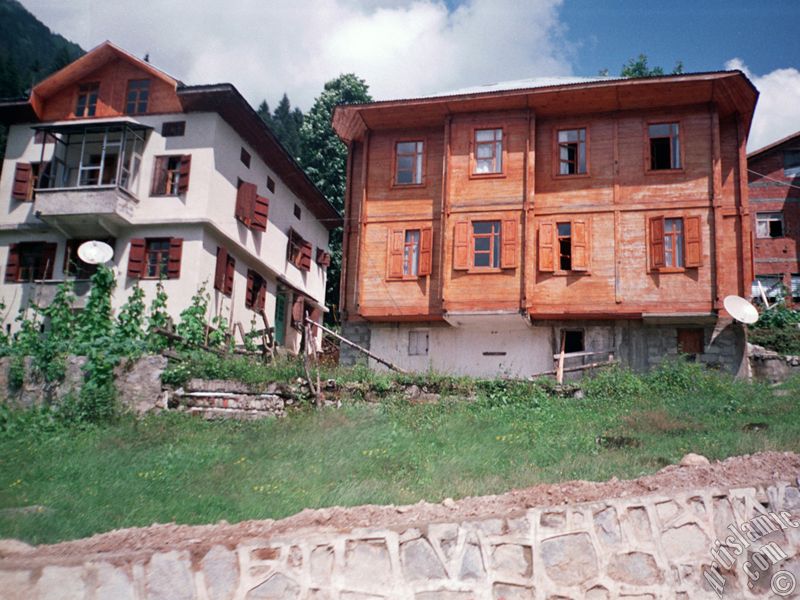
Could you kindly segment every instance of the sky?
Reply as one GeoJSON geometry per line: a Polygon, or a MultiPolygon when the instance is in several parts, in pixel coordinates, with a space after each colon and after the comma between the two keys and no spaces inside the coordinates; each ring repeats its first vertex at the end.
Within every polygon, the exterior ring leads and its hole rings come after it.
{"type": "Polygon", "coordinates": [[[273,109],[284,92],[293,104],[307,111],[327,80],[351,71],[366,80],[375,99],[405,98],[506,80],[559,76],[595,76],[603,69],[616,76],[626,61],[643,53],[669,73],[679,60],[687,73],[741,68],[761,92],[747,148],[751,151],[800,130],[800,34],[800,2],[796,0],[672,0],[668,2],[647,0],[291,0],[135,0],[21,0],[23,5],[52,30],[89,49],[108,39],[138,56],[149,54],[152,63],[187,84],[232,82],[255,107],[265,98],[273,109]]]}

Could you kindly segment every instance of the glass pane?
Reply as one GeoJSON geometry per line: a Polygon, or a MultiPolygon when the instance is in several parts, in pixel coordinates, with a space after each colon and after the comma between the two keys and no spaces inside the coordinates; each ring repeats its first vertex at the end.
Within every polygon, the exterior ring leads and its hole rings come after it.
{"type": "Polygon", "coordinates": [[[669,137],[671,132],[671,124],[655,124],[648,127],[649,137],[669,137]]]}
{"type": "Polygon", "coordinates": [[[476,141],[480,142],[493,141],[495,140],[495,130],[477,130],[475,133],[475,137],[476,141]]]}
{"type": "Polygon", "coordinates": [[[410,171],[398,171],[396,175],[396,182],[399,184],[408,184],[413,183],[412,172],[410,171]]]}
{"type": "Polygon", "coordinates": [[[420,231],[418,230],[408,230],[406,233],[406,238],[405,240],[407,244],[410,243],[417,244],[419,243],[420,231]]]}
{"type": "Polygon", "coordinates": [[[414,183],[421,183],[422,163],[422,155],[420,152],[417,156],[416,173],[415,171],[414,183]]]}
{"type": "Polygon", "coordinates": [[[402,142],[397,144],[397,150],[398,154],[409,154],[414,153],[415,149],[415,142],[402,142]]]}
{"type": "Polygon", "coordinates": [[[421,154],[423,151],[423,142],[417,142],[416,147],[417,145],[416,151],[421,154]]]}
{"type": "Polygon", "coordinates": [[[475,237],[474,242],[475,250],[481,252],[479,251],[487,252],[490,248],[490,238],[486,237],[475,237]]]}
{"type": "Polygon", "coordinates": [[[490,267],[490,257],[488,253],[482,254],[474,254],[474,267],[490,267]]]}
{"type": "Polygon", "coordinates": [[[489,144],[479,144],[476,148],[476,154],[479,159],[491,158],[493,155],[493,146],[489,144]]]}
{"type": "Polygon", "coordinates": [[[398,156],[397,165],[398,171],[411,171],[414,165],[414,160],[412,156],[398,156]]]}
{"type": "Polygon", "coordinates": [[[559,236],[571,236],[571,223],[559,223],[557,226],[559,236]]]}
{"type": "Polygon", "coordinates": [[[492,172],[493,163],[493,159],[482,159],[477,161],[475,171],[477,174],[488,173],[492,172]]]}
{"type": "Polygon", "coordinates": [[[684,265],[684,259],[683,255],[684,249],[683,234],[680,229],[676,237],[676,255],[677,257],[676,262],[676,266],[681,267],[684,265]]]}
{"type": "Polygon", "coordinates": [[[586,173],[586,147],[585,143],[581,143],[579,147],[578,166],[578,173],[586,173]]]}
{"type": "Polygon", "coordinates": [[[491,233],[493,224],[495,222],[473,222],[473,230],[475,234],[486,234],[491,233]]]}
{"type": "Polygon", "coordinates": [[[563,130],[558,132],[558,138],[559,142],[577,142],[579,138],[578,130],[563,130]]]}
{"type": "Polygon", "coordinates": [[[496,145],[496,167],[495,172],[502,172],[502,143],[498,142],[496,145]]]}
{"type": "Polygon", "coordinates": [[[676,130],[675,135],[672,140],[672,167],[677,169],[681,168],[680,151],[680,141],[676,130]]]}

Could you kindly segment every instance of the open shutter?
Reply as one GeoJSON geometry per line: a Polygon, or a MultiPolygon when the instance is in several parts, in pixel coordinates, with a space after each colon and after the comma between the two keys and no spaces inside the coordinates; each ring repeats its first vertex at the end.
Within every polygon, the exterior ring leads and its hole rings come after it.
{"type": "Polygon", "coordinates": [[[53,277],[54,266],[56,258],[57,247],[57,243],[43,243],[43,266],[44,270],[41,275],[42,279],[52,279],[53,277]]]}
{"type": "Polygon", "coordinates": [[[581,219],[574,219],[571,224],[571,262],[572,270],[577,271],[588,271],[589,259],[589,249],[590,227],[589,221],[581,219]]]}
{"type": "Polygon", "coordinates": [[[296,326],[302,326],[303,322],[305,303],[303,295],[296,294],[294,300],[292,307],[292,324],[296,326]]]}
{"type": "Polygon", "coordinates": [[[20,261],[18,244],[10,244],[9,247],[5,277],[5,282],[15,282],[18,280],[19,266],[20,261]]]}
{"type": "Polygon", "coordinates": [[[184,194],[188,191],[190,178],[191,155],[183,155],[181,158],[179,168],[179,181],[178,188],[179,194],[184,194]]]}
{"type": "MultiPolygon", "coordinates": [[[[316,323],[321,323],[322,313],[321,309],[317,307],[313,307],[310,313],[309,318],[316,323]]],[[[319,328],[312,325],[311,334],[315,336],[320,332],[319,328]]]]}
{"type": "Polygon", "coordinates": [[[266,282],[262,279],[256,296],[255,303],[255,308],[256,312],[263,312],[265,307],[266,292],[267,290],[266,282]]]}
{"type": "Polygon", "coordinates": [[[155,157],[154,170],[151,195],[166,195],[166,177],[167,157],[155,157]]]}
{"type": "Polygon", "coordinates": [[[180,275],[183,238],[170,238],[170,243],[168,259],[167,276],[168,279],[177,279],[180,275]]]}
{"type": "Polygon", "coordinates": [[[518,223],[517,219],[506,219],[502,221],[501,240],[501,258],[500,265],[502,269],[511,268],[516,268],[517,264],[517,243],[518,223]]]}
{"type": "Polygon", "coordinates": [[[467,270],[469,267],[469,222],[465,220],[455,222],[454,233],[454,246],[453,269],[458,270],[467,270]]]}
{"type": "Polygon", "coordinates": [[[553,222],[540,222],[539,227],[538,250],[538,260],[539,270],[543,272],[554,272],[555,268],[555,252],[554,233],[555,227],[553,222]]]}
{"type": "Polygon", "coordinates": [[[256,231],[266,232],[268,217],[269,201],[267,198],[256,195],[252,219],[252,224],[251,228],[256,231]]]}
{"type": "Polygon", "coordinates": [[[145,266],[145,239],[137,238],[130,240],[130,247],[128,267],[128,277],[135,278],[139,278],[144,274],[145,266]]]}
{"type": "Polygon", "coordinates": [[[236,262],[234,257],[228,255],[226,260],[225,277],[224,284],[223,293],[229,296],[232,294],[235,271],[235,266],[236,262]]]}
{"type": "Polygon", "coordinates": [[[16,200],[27,201],[31,199],[32,171],[32,165],[28,163],[16,163],[14,179],[12,189],[12,198],[16,200]]]}
{"type": "Polygon", "coordinates": [[[684,218],[685,266],[688,267],[699,267],[702,263],[701,230],[700,231],[701,224],[699,216],[693,216],[684,218]]]}
{"type": "Polygon", "coordinates": [[[311,243],[307,241],[304,241],[301,247],[300,252],[300,261],[299,268],[303,270],[310,270],[312,260],[312,256],[313,248],[311,243]]]}
{"type": "Polygon", "coordinates": [[[432,228],[428,227],[429,228],[422,228],[420,234],[420,247],[418,273],[421,276],[429,276],[432,272],[432,228]]]}
{"type": "Polygon", "coordinates": [[[246,308],[253,308],[254,304],[254,294],[255,274],[253,270],[248,270],[245,303],[246,308]]]}
{"type": "Polygon", "coordinates": [[[235,217],[250,228],[252,221],[252,217],[257,194],[256,195],[257,185],[247,182],[242,182],[237,191],[237,198],[235,212],[235,217]]]}
{"type": "Polygon", "coordinates": [[[388,229],[387,266],[387,278],[392,279],[403,278],[403,265],[405,238],[405,229],[388,229]]]}
{"type": "Polygon", "coordinates": [[[665,264],[664,239],[664,217],[652,217],[649,219],[650,247],[650,252],[651,268],[656,269],[663,268],[665,264]]]}
{"type": "Polygon", "coordinates": [[[225,292],[226,275],[228,254],[226,249],[218,246],[216,260],[214,282],[214,289],[225,292]]]}

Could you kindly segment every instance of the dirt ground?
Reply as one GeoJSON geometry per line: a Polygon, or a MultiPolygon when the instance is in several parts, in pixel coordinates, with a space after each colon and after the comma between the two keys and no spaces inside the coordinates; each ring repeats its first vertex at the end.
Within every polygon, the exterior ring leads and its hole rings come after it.
{"type": "Polygon", "coordinates": [[[364,527],[404,528],[422,524],[482,519],[498,516],[508,517],[532,507],[580,503],[603,499],[646,495],[654,493],[667,494],[672,490],[711,487],[725,489],[781,481],[796,484],[800,475],[800,454],[773,452],[731,458],[704,466],[685,466],[671,465],[652,475],[633,480],[621,481],[614,478],[606,482],[571,481],[557,484],[540,485],[499,495],[465,498],[455,501],[448,499],[438,505],[425,502],[404,506],[388,506],[368,505],[350,508],[334,507],[315,510],[308,509],[282,520],[246,521],[235,524],[223,522],[214,525],[196,526],[166,524],[147,527],[115,530],[84,539],[31,548],[17,542],[0,541],[0,557],[11,558],[22,553],[28,559],[57,556],[62,559],[100,553],[168,551],[183,548],[209,547],[217,543],[232,548],[244,539],[273,537],[303,530],[345,530],[364,527]]]}

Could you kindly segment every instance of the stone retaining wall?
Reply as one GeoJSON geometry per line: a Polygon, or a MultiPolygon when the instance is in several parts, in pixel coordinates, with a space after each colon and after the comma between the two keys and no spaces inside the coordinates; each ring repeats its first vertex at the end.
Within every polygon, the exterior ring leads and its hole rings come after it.
{"type": "Polygon", "coordinates": [[[717,598],[703,573],[714,561],[709,552],[717,540],[733,535],[729,527],[749,523],[757,531],[753,518],[783,511],[783,526],[751,545],[715,583],[726,598],[767,598],[773,576],[800,578],[800,528],[800,496],[798,488],[784,483],[768,486],[727,490],[707,489],[638,498],[621,498],[592,503],[535,508],[505,517],[463,522],[416,524],[390,529],[304,530],[268,539],[241,540],[231,546],[197,544],[147,555],[132,552],[71,558],[10,556],[0,559],[0,589],[8,600],[106,599],[121,600],[254,600],[261,599],[412,600],[525,599],[550,600],[623,598],[629,600],[717,598]],[[757,551],[767,543],[785,559],[759,571],[757,551]]]}
{"type": "Polygon", "coordinates": [[[800,374],[800,356],[784,355],[757,345],[749,344],[748,347],[752,374],[754,378],[767,381],[771,383],[777,383],[785,381],[794,375],[800,374]]]}

